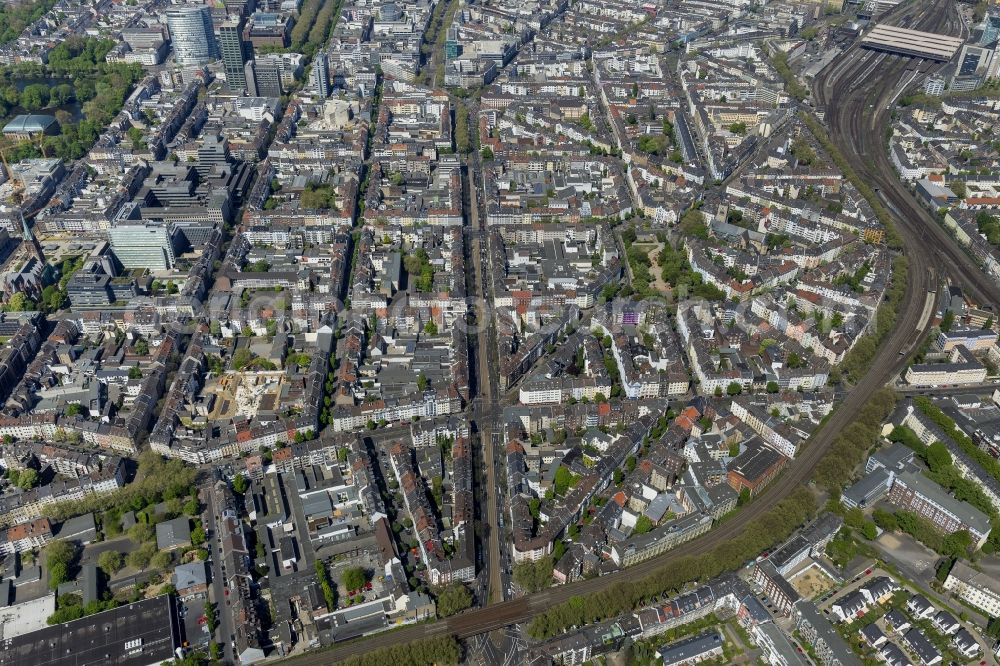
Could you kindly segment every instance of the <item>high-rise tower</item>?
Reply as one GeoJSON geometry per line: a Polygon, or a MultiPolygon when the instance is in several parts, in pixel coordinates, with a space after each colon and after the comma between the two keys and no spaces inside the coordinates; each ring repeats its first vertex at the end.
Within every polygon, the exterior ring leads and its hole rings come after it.
{"type": "Polygon", "coordinates": [[[247,68],[247,63],[253,60],[252,51],[243,38],[244,26],[244,18],[229,20],[222,24],[219,29],[219,45],[227,82],[231,92],[243,93],[249,90],[246,72],[247,68]]]}
{"type": "Polygon", "coordinates": [[[176,62],[183,67],[204,65],[219,58],[219,53],[214,34],[209,6],[199,5],[192,5],[170,9],[165,12],[176,62]]]}
{"type": "Polygon", "coordinates": [[[325,98],[329,96],[331,91],[331,86],[329,62],[326,52],[321,51],[315,55],[311,72],[311,86],[313,91],[320,97],[325,98]]]}

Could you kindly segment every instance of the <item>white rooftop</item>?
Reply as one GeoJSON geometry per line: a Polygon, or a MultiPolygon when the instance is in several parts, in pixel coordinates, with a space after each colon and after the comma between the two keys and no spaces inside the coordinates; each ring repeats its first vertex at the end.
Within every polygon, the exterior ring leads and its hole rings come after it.
{"type": "Polygon", "coordinates": [[[56,610],[56,595],[52,593],[42,597],[0,609],[0,638],[7,639],[37,631],[48,626],[47,619],[56,610]]]}

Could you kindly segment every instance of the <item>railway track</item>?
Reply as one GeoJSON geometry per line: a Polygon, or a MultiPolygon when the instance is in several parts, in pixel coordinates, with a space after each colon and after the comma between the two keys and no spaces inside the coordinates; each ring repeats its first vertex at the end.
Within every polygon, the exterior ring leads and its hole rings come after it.
{"type": "MultiPolygon", "coordinates": [[[[513,624],[525,622],[572,597],[598,592],[625,580],[636,580],[689,556],[704,555],[741,534],[751,524],[796,489],[808,483],[827,450],[878,390],[884,387],[906,363],[905,355],[923,336],[927,327],[925,311],[928,295],[938,289],[938,276],[947,276],[967,287],[970,294],[984,302],[1000,303],[1000,286],[983,274],[919,205],[895,177],[882,143],[888,116],[886,108],[911,63],[905,58],[867,54],[855,45],[840,59],[817,77],[814,97],[826,109],[832,136],[856,171],[875,185],[888,204],[904,242],[903,254],[911,260],[908,287],[898,311],[896,326],[887,336],[866,375],[845,394],[843,401],[819,431],[813,434],[787,470],[752,503],[712,531],[663,554],[614,573],[553,588],[427,624],[414,625],[297,657],[288,662],[296,666],[323,666],[372,649],[443,635],[466,639],[513,624]]],[[[953,8],[946,0],[934,0],[918,13],[909,15],[910,27],[930,31],[962,24],[949,15],[953,8]]]]}

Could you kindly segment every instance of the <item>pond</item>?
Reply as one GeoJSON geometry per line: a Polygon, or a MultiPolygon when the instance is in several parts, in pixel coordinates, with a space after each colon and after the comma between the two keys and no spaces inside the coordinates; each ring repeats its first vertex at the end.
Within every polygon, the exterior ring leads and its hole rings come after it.
{"type": "MultiPolygon", "coordinates": [[[[46,107],[42,109],[33,111],[19,105],[11,108],[3,122],[5,123],[17,115],[35,113],[55,116],[57,111],[64,111],[70,115],[73,122],[77,122],[83,118],[82,107],[77,101],[73,100],[65,104],[46,107]]],[[[73,79],[55,77],[32,78],[18,79],[12,83],[19,93],[23,92],[25,88],[32,85],[41,84],[51,88],[63,84],[73,86],[73,79]]]]}

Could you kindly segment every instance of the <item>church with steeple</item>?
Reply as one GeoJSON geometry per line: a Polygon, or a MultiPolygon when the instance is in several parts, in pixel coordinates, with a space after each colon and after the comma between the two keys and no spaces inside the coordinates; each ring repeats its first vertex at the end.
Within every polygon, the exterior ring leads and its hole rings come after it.
{"type": "Polygon", "coordinates": [[[21,218],[22,224],[22,236],[25,251],[36,258],[44,267],[46,261],[41,246],[37,239],[34,235],[27,221],[22,214],[21,218]]]}

